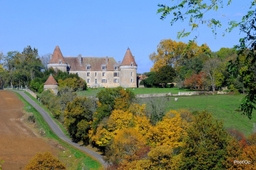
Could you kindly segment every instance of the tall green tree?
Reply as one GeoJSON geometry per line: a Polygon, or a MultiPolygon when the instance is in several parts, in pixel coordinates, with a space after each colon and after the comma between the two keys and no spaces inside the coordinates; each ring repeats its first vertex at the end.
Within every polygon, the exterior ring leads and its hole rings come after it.
{"type": "Polygon", "coordinates": [[[187,135],[184,141],[184,148],[181,150],[182,154],[181,169],[224,169],[223,163],[225,159],[226,149],[228,142],[227,136],[228,136],[227,132],[224,130],[222,122],[215,120],[210,114],[205,111],[195,113],[195,117],[193,118],[193,122],[189,126],[187,130],[187,135]]]}
{"type": "Polygon", "coordinates": [[[171,83],[173,82],[176,75],[176,73],[173,67],[169,65],[167,65],[162,67],[156,72],[157,76],[156,77],[156,81],[157,83],[162,85],[162,87],[166,87],[167,85],[167,83],[171,83]]]}
{"type": "Polygon", "coordinates": [[[82,141],[85,145],[89,144],[89,134],[90,126],[92,122],[93,118],[93,110],[92,110],[94,103],[94,101],[84,97],[77,97],[72,101],[68,103],[66,108],[64,112],[64,124],[66,127],[73,141],[77,142],[82,141]]]}

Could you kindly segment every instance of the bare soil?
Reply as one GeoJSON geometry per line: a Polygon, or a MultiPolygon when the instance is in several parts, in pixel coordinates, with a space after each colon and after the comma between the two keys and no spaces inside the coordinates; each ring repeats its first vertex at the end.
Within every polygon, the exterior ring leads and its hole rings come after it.
{"type": "Polygon", "coordinates": [[[0,160],[4,160],[3,170],[18,170],[23,169],[28,162],[36,153],[40,152],[44,152],[48,151],[55,155],[57,154],[58,150],[56,147],[56,143],[52,141],[43,138],[39,136],[25,123],[24,119],[23,104],[18,98],[15,93],[8,91],[0,90],[0,160]]]}

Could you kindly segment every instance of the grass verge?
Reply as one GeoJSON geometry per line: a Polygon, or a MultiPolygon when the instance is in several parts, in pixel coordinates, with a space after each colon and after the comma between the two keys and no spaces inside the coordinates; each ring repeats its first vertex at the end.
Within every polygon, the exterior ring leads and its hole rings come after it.
{"type": "Polygon", "coordinates": [[[45,134],[46,137],[52,139],[56,140],[59,144],[65,148],[65,152],[64,150],[59,156],[59,159],[64,163],[65,163],[68,169],[76,170],[87,169],[102,169],[102,167],[100,163],[88,156],[86,154],[70,145],[63,141],[55,134],[44,120],[40,113],[38,113],[36,109],[32,106],[17,93],[16,93],[20,99],[24,104],[24,110],[29,113],[32,113],[34,116],[37,124],[39,128],[44,130],[45,134]]]}

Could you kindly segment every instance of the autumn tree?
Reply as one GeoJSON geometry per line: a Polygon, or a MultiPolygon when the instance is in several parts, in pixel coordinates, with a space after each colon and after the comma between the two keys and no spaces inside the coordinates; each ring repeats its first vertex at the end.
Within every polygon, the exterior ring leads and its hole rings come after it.
{"type": "Polygon", "coordinates": [[[223,81],[224,77],[221,71],[224,70],[221,67],[221,63],[219,59],[215,58],[214,58],[207,60],[203,68],[203,73],[204,71],[205,75],[209,80],[210,85],[213,92],[215,92],[216,87],[221,86],[221,84],[223,81]]]}
{"type": "Polygon", "coordinates": [[[125,89],[121,87],[116,87],[118,88],[107,88],[103,90],[102,90],[97,94],[98,102],[98,107],[96,111],[93,116],[93,122],[92,127],[95,131],[100,122],[105,118],[109,117],[111,113],[114,109],[126,111],[135,98],[135,96],[133,92],[128,89],[125,89]]]}
{"type": "Polygon", "coordinates": [[[167,145],[173,147],[171,148],[181,147],[183,144],[182,140],[185,135],[186,137],[186,128],[187,124],[186,123],[181,117],[178,111],[169,111],[163,118],[163,120],[158,122],[155,126],[152,126],[149,130],[148,134],[146,136],[148,141],[151,146],[158,146],[167,145]]]}
{"type": "Polygon", "coordinates": [[[48,152],[44,152],[46,153],[38,153],[31,159],[27,165],[26,164],[25,170],[36,170],[34,169],[41,170],[50,170],[54,169],[59,170],[66,170],[66,168],[64,164],[62,163],[50,153],[48,152]]]}
{"type": "Polygon", "coordinates": [[[162,67],[168,65],[172,66],[175,68],[183,62],[183,61],[205,53],[209,53],[210,51],[209,47],[206,45],[198,46],[195,42],[191,41],[187,44],[186,44],[182,42],[178,42],[169,39],[163,40],[162,40],[157,47],[157,53],[153,53],[150,55],[150,59],[154,64],[150,71],[157,71],[162,67]]]}
{"type": "MultiPolygon", "coordinates": [[[[229,28],[225,29],[228,31],[232,31],[232,29],[239,26],[241,31],[241,32],[245,33],[245,37],[239,39],[239,43],[236,47],[238,55],[246,52],[246,58],[245,63],[246,69],[241,71],[237,75],[241,76],[244,87],[248,89],[247,95],[245,97],[240,106],[241,109],[248,117],[250,120],[252,117],[252,113],[255,108],[256,100],[255,93],[256,89],[255,84],[256,77],[255,70],[256,63],[255,56],[255,52],[256,40],[255,33],[256,29],[255,27],[256,13],[255,9],[256,5],[255,1],[252,0],[249,7],[247,12],[240,21],[229,21],[229,28]]],[[[199,27],[200,25],[207,24],[211,29],[216,36],[217,33],[216,28],[221,27],[221,22],[217,19],[216,15],[207,15],[208,12],[218,11],[219,8],[225,7],[231,4],[232,0],[229,0],[226,5],[223,0],[217,0],[208,2],[204,1],[182,0],[177,4],[170,6],[162,4],[157,5],[159,6],[158,13],[161,13],[161,19],[165,19],[168,15],[172,15],[171,25],[179,21],[187,21],[192,30],[199,27]]],[[[237,72],[240,68],[239,61],[235,61],[230,63],[231,70],[237,72]]],[[[188,36],[192,32],[183,30],[178,33],[178,37],[188,36]]],[[[239,60],[239,57],[236,58],[239,60]]]]}
{"type": "Polygon", "coordinates": [[[84,144],[89,144],[89,131],[91,127],[92,118],[93,112],[91,109],[92,107],[93,109],[94,101],[89,99],[85,97],[77,97],[72,101],[68,103],[66,108],[64,112],[64,124],[66,127],[69,133],[72,140],[76,142],[83,141],[84,144]]]}
{"type": "Polygon", "coordinates": [[[194,74],[190,76],[191,77],[185,79],[184,84],[185,87],[192,89],[197,89],[202,90],[200,89],[205,89],[206,84],[206,80],[204,79],[206,79],[205,74],[204,72],[200,72],[199,74],[194,74]]]}
{"type": "Polygon", "coordinates": [[[186,131],[187,135],[184,140],[184,146],[181,151],[182,159],[180,168],[183,169],[223,169],[223,163],[225,159],[226,152],[226,148],[228,143],[227,137],[228,133],[224,130],[222,122],[215,120],[210,114],[205,111],[195,113],[193,120],[186,131]]]}
{"type": "Polygon", "coordinates": [[[117,132],[117,133],[114,137],[111,143],[107,148],[106,154],[107,160],[113,164],[119,164],[124,161],[124,162],[128,161],[129,162],[131,161],[140,159],[141,157],[139,154],[141,149],[142,149],[147,146],[146,145],[146,141],[144,137],[136,130],[133,128],[126,128],[117,132]]]}

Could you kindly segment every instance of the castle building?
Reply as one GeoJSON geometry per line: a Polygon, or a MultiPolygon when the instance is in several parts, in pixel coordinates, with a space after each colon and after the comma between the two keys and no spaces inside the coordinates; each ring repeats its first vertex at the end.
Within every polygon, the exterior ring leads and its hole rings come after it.
{"type": "Polygon", "coordinates": [[[57,45],[47,66],[49,68],[53,67],[53,69],[71,73],[76,74],[87,82],[88,87],[116,87],[120,86],[128,88],[129,87],[137,87],[137,69],[138,65],[137,65],[134,57],[131,52],[129,48],[127,49],[123,59],[121,63],[117,63],[113,57],[100,57],[102,58],[94,57],[82,57],[80,54],[76,57],[63,57],[63,56],[59,47],[57,45]]]}

